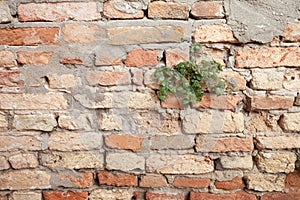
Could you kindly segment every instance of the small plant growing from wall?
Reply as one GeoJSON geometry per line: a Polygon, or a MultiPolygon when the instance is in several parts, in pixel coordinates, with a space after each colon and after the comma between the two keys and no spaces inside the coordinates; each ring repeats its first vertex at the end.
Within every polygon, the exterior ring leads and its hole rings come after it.
{"type": "Polygon", "coordinates": [[[220,95],[224,92],[225,83],[223,79],[219,76],[219,72],[222,71],[222,67],[220,63],[219,63],[214,60],[209,61],[201,59],[201,44],[197,43],[192,43],[190,50],[190,57],[189,61],[179,63],[173,67],[161,67],[156,70],[154,74],[158,81],[160,85],[158,93],[158,96],[161,101],[165,101],[168,95],[174,95],[181,101],[182,105],[187,106],[192,103],[194,104],[201,100],[205,90],[220,95]]]}

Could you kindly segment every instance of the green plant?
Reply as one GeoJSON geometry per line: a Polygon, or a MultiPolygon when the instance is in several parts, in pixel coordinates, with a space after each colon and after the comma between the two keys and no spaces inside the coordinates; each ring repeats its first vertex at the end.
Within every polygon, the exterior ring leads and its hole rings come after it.
{"type": "Polygon", "coordinates": [[[221,95],[224,91],[225,84],[223,80],[219,75],[219,73],[222,69],[221,64],[213,60],[211,61],[201,60],[201,45],[198,43],[192,43],[190,50],[190,60],[185,62],[181,62],[173,67],[161,67],[156,70],[154,74],[160,84],[158,94],[159,100],[165,101],[168,94],[169,95],[174,95],[181,100],[181,103],[185,106],[189,105],[190,103],[194,104],[201,100],[205,89],[218,95],[221,95]]]}

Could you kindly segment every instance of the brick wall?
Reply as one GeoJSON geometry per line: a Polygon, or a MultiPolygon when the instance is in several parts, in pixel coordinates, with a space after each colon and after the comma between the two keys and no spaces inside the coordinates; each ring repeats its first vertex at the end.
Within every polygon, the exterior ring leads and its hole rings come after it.
{"type": "Polygon", "coordinates": [[[41,1],[20,0],[14,1],[0,1],[0,200],[99,200],[130,199],[165,200],[235,199],[256,200],[286,199],[300,200],[300,174],[295,165],[299,165],[300,131],[300,22],[287,22],[283,35],[266,44],[252,43],[242,44],[235,38],[231,28],[226,22],[223,1],[127,1],[121,0],[97,1],[61,0],[41,1]],[[231,90],[220,96],[205,94],[202,101],[189,108],[182,108],[174,97],[169,97],[166,102],[161,103],[155,93],[158,87],[153,75],[156,68],[166,65],[170,66],[188,59],[192,39],[203,44],[205,55],[223,64],[225,70],[220,74],[229,82],[231,90]]]}

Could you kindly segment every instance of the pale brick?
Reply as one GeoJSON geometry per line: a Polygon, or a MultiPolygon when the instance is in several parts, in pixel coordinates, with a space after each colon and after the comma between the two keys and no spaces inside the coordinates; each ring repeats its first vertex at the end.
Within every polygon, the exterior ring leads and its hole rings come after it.
{"type": "Polygon", "coordinates": [[[43,194],[44,200],[77,200],[86,200],[88,197],[88,192],[81,192],[63,191],[51,191],[47,192],[43,192],[43,194]]]}
{"type": "Polygon", "coordinates": [[[293,23],[287,23],[284,30],[284,41],[296,42],[300,42],[300,22],[295,22],[293,23]]]}
{"type": "Polygon", "coordinates": [[[144,75],[144,84],[148,87],[152,89],[157,89],[159,88],[159,84],[157,79],[155,78],[154,74],[155,70],[147,70],[144,75]]]}
{"type": "MultiPolygon", "coordinates": [[[[170,26],[164,25],[166,26],[148,27],[150,26],[143,27],[139,26],[127,27],[122,27],[110,28],[107,30],[108,38],[110,39],[110,43],[114,45],[138,44],[158,43],[175,42],[180,42],[183,40],[184,34],[184,27],[180,26],[170,26]]],[[[0,42],[1,44],[1,39],[0,42]]]]}
{"type": "Polygon", "coordinates": [[[197,58],[197,61],[200,62],[203,60],[211,61],[214,60],[220,64],[224,67],[226,67],[226,63],[223,61],[226,60],[227,52],[219,49],[214,48],[210,48],[203,46],[202,45],[201,50],[199,53],[196,53],[196,57],[199,56],[199,58],[197,58]]]}
{"type": "Polygon", "coordinates": [[[148,174],[144,176],[143,175],[139,183],[140,188],[141,187],[158,188],[166,187],[168,185],[167,182],[166,178],[165,177],[161,175],[156,175],[148,174]]]}
{"type": "Polygon", "coordinates": [[[274,175],[268,174],[254,173],[252,174],[248,174],[245,176],[246,184],[247,188],[250,189],[257,191],[283,191],[284,187],[285,176],[281,175],[274,175]]]}
{"type": "Polygon", "coordinates": [[[45,65],[49,63],[52,56],[53,52],[47,52],[29,51],[19,51],[17,55],[18,57],[17,59],[18,63],[23,64],[28,64],[41,65],[45,65]]]}
{"type": "Polygon", "coordinates": [[[8,70],[10,71],[0,71],[0,87],[16,87],[23,86],[24,84],[22,80],[21,82],[20,76],[20,72],[18,71],[14,71],[8,70]]]}
{"type": "Polygon", "coordinates": [[[298,47],[289,47],[285,48],[281,47],[269,47],[271,48],[255,49],[239,49],[236,55],[236,67],[241,68],[262,68],[283,67],[283,66],[290,67],[299,67],[300,63],[300,48],[298,47]]]}
{"type": "Polygon", "coordinates": [[[279,123],[282,129],[283,128],[285,131],[290,132],[299,132],[300,130],[300,113],[284,113],[281,118],[279,123]]]}
{"type": "Polygon", "coordinates": [[[141,69],[133,68],[129,71],[131,71],[132,77],[132,83],[136,85],[141,86],[143,85],[143,78],[144,80],[143,70],[141,69]]]}
{"type": "Polygon", "coordinates": [[[93,130],[91,129],[95,126],[93,122],[93,115],[90,113],[70,113],[68,114],[63,114],[59,116],[58,121],[59,127],[63,129],[72,130],[93,130]]]}
{"type": "Polygon", "coordinates": [[[252,156],[250,155],[242,157],[233,156],[235,157],[225,156],[221,156],[220,158],[220,162],[221,164],[224,169],[234,169],[247,170],[251,170],[253,167],[253,163],[252,156]]]}
{"type": "Polygon", "coordinates": [[[157,56],[158,52],[157,50],[145,50],[138,48],[137,48],[128,53],[126,58],[125,65],[129,67],[137,67],[150,66],[154,66],[159,63],[158,62],[157,56]]]}
{"type": "Polygon", "coordinates": [[[166,66],[168,66],[170,67],[178,64],[182,62],[185,62],[189,60],[189,49],[187,48],[183,49],[177,48],[173,48],[175,49],[169,49],[165,50],[165,52],[166,66]]]}
{"type": "Polygon", "coordinates": [[[190,200],[225,200],[223,199],[230,200],[236,199],[243,200],[255,200],[257,199],[255,194],[251,194],[244,191],[239,191],[234,193],[226,194],[214,194],[206,192],[195,192],[193,190],[190,194],[190,200]]]}
{"type": "Polygon", "coordinates": [[[0,189],[5,190],[15,190],[34,189],[47,189],[51,188],[50,181],[51,175],[47,172],[39,170],[17,170],[13,171],[10,171],[1,173],[0,176],[0,189]]]}
{"type": "Polygon", "coordinates": [[[25,150],[23,151],[32,150],[32,151],[39,150],[43,150],[44,148],[43,138],[39,135],[33,135],[27,136],[25,135],[21,136],[1,135],[0,137],[0,141],[6,141],[0,143],[0,151],[8,151],[25,150]]]}
{"type": "Polygon", "coordinates": [[[112,134],[105,137],[105,144],[110,148],[122,149],[135,151],[144,149],[143,144],[143,140],[146,138],[142,135],[124,134],[112,134]]]}
{"type": "Polygon", "coordinates": [[[299,91],[300,89],[300,70],[287,70],[285,74],[284,75],[283,84],[283,88],[287,89],[288,90],[295,91],[299,91]]]}
{"type": "Polygon", "coordinates": [[[159,154],[153,154],[146,160],[146,164],[147,172],[152,172],[166,174],[202,174],[206,173],[211,172],[214,170],[214,165],[212,161],[208,158],[202,157],[203,156],[191,155],[181,155],[159,154]]]}
{"type": "Polygon", "coordinates": [[[234,43],[237,42],[237,41],[233,35],[233,34],[232,30],[230,26],[226,24],[217,24],[213,25],[202,25],[196,28],[195,33],[194,31],[193,37],[195,38],[195,42],[206,43],[226,42],[234,43]]]}
{"type": "Polygon", "coordinates": [[[117,200],[115,199],[122,200],[131,200],[133,196],[131,189],[119,189],[113,188],[115,189],[96,189],[92,190],[89,196],[89,199],[92,200],[117,200]]]}
{"type": "Polygon", "coordinates": [[[65,132],[55,132],[50,134],[49,141],[48,145],[51,150],[67,151],[78,150],[86,150],[101,149],[102,147],[102,135],[99,133],[87,132],[83,133],[65,132]]]}
{"type": "Polygon", "coordinates": [[[51,178],[51,186],[54,188],[58,187],[71,188],[87,188],[92,186],[93,184],[93,173],[91,172],[84,172],[68,171],[64,171],[66,172],[61,172],[57,174],[53,174],[51,178]]]}
{"type": "Polygon", "coordinates": [[[163,1],[157,1],[149,3],[148,8],[148,17],[151,18],[158,19],[156,18],[167,19],[188,19],[189,17],[189,9],[188,4],[184,3],[165,2],[163,1]]]}
{"type": "Polygon", "coordinates": [[[288,96],[284,96],[273,95],[269,96],[253,96],[247,97],[247,105],[248,109],[252,111],[259,110],[272,110],[276,109],[281,110],[287,109],[293,106],[294,101],[294,97],[288,96]]]}
{"type": "Polygon", "coordinates": [[[228,71],[223,71],[218,74],[225,80],[226,88],[227,89],[231,91],[236,91],[245,90],[246,88],[246,84],[247,82],[244,77],[239,74],[238,72],[228,71]]]}
{"type": "Polygon", "coordinates": [[[48,93],[44,94],[0,94],[0,109],[14,109],[18,110],[31,109],[50,110],[65,109],[69,106],[68,105],[67,101],[62,94],[58,93],[48,93]]]}
{"type": "Polygon", "coordinates": [[[0,67],[7,68],[11,68],[17,66],[17,63],[14,55],[11,51],[1,50],[0,53],[0,67]]]}
{"type": "Polygon", "coordinates": [[[35,200],[41,200],[42,198],[42,194],[40,192],[28,191],[15,191],[17,192],[13,192],[12,196],[13,200],[22,200],[26,199],[35,200]]]}
{"type": "Polygon", "coordinates": [[[110,19],[137,19],[142,18],[144,17],[144,13],[143,10],[139,9],[134,9],[136,8],[131,7],[129,3],[123,0],[122,1],[118,0],[112,0],[104,2],[103,11],[104,16],[110,19]],[[118,7],[125,7],[128,9],[126,10],[122,10],[118,7]]]}
{"type": "Polygon", "coordinates": [[[103,46],[101,49],[96,52],[95,65],[98,66],[109,66],[122,65],[122,59],[126,54],[124,50],[124,49],[114,46],[103,46]]]}
{"type": "Polygon", "coordinates": [[[87,71],[86,74],[86,78],[89,84],[89,85],[93,86],[97,85],[106,86],[127,85],[131,84],[131,77],[130,72],[122,72],[112,71],[114,72],[106,71],[87,71]]]}
{"type": "Polygon", "coordinates": [[[284,73],[283,71],[265,70],[253,70],[252,73],[251,88],[259,90],[275,90],[282,89],[283,85],[282,86],[283,82],[284,73]]]}
{"type": "Polygon", "coordinates": [[[7,161],[6,157],[2,156],[0,156],[0,170],[5,170],[10,168],[9,162],[7,161]]]}
{"type": "Polygon", "coordinates": [[[4,28],[0,29],[0,45],[24,46],[36,46],[41,44],[50,45],[58,45],[59,29],[58,27],[26,27],[24,28],[4,28]]]}
{"type": "Polygon", "coordinates": [[[251,113],[250,114],[250,119],[248,122],[247,129],[250,133],[265,132],[275,132],[279,131],[278,125],[278,121],[280,117],[279,115],[274,115],[267,112],[261,112],[257,113],[253,112],[251,113]]]}
{"type": "Polygon", "coordinates": [[[4,3],[6,2],[1,1],[0,4],[0,24],[4,23],[8,23],[12,21],[13,18],[12,17],[10,13],[10,8],[9,10],[8,4],[4,3]]]}
{"type": "Polygon", "coordinates": [[[295,153],[291,152],[275,152],[277,153],[269,152],[259,152],[259,153],[256,157],[256,162],[259,169],[260,170],[264,172],[273,173],[279,173],[283,172],[286,173],[293,172],[295,168],[295,162],[297,158],[296,157],[295,153]]]}
{"type": "Polygon", "coordinates": [[[191,12],[192,16],[197,19],[207,19],[222,18],[226,15],[224,15],[223,2],[221,1],[199,1],[201,2],[196,2],[192,5],[191,12]]]}
{"type": "Polygon", "coordinates": [[[2,113],[0,111],[0,132],[3,131],[7,131],[8,127],[8,122],[6,116],[2,113]]]}
{"type": "Polygon", "coordinates": [[[266,137],[260,136],[256,137],[256,144],[258,149],[287,149],[300,148],[300,137],[295,135],[287,136],[289,135],[281,135],[283,136],[278,136],[266,137]]]}
{"type": "Polygon", "coordinates": [[[235,137],[217,138],[209,136],[199,136],[196,140],[196,147],[195,147],[197,152],[244,152],[248,152],[253,151],[254,147],[253,145],[253,141],[252,137],[243,138],[235,137]]]}
{"type": "Polygon", "coordinates": [[[63,36],[64,40],[68,43],[80,43],[85,44],[90,43],[96,40],[97,38],[96,34],[99,32],[99,27],[95,25],[90,25],[72,24],[66,24],[63,28],[63,36]]]}
{"type": "Polygon", "coordinates": [[[182,192],[172,193],[168,192],[164,193],[153,192],[147,191],[146,196],[146,200],[182,200],[186,199],[184,197],[184,193],[182,192]]]}
{"type": "Polygon", "coordinates": [[[106,158],[106,168],[110,170],[133,171],[134,170],[144,171],[145,169],[145,158],[142,156],[129,152],[131,153],[128,152],[124,153],[107,153],[106,158]]]}
{"type": "Polygon", "coordinates": [[[72,74],[64,74],[60,75],[56,74],[52,74],[47,76],[49,83],[49,87],[53,89],[65,89],[72,88],[76,85],[76,81],[74,75],[72,74]]]}
{"type": "Polygon", "coordinates": [[[121,116],[117,115],[102,113],[100,116],[99,125],[101,130],[111,130],[109,131],[116,130],[122,130],[123,128],[123,120],[121,116]]]}
{"type": "Polygon", "coordinates": [[[9,157],[9,161],[12,167],[12,168],[16,169],[29,168],[36,168],[39,164],[37,156],[34,154],[26,153],[22,153],[24,154],[17,154],[9,157]]]}
{"type": "Polygon", "coordinates": [[[199,102],[193,105],[193,107],[198,108],[200,108],[198,107],[206,109],[208,108],[212,109],[227,110],[234,110],[238,103],[242,101],[243,100],[242,97],[239,96],[225,95],[218,96],[213,94],[205,94],[199,102]]]}
{"type": "Polygon", "coordinates": [[[42,165],[55,169],[65,168],[68,169],[103,169],[104,161],[104,156],[102,153],[98,152],[82,152],[78,153],[72,152],[51,152],[53,153],[41,154],[41,160],[40,160],[42,165]]]}
{"type": "Polygon", "coordinates": [[[150,145],[151,149],[159,149],[157,150],[166,149],[189,149],[193,148],[195,142],[194,141],[194,136],[182,135],[165,136],[161,136],[157,135],[150,138],[150,145]]]}
{"type": "Polygon", "coordinates": [[[57,126],[57,122],[54,115],[52,114],[38,114],[34,115],[15,115],[14,117],[13,126],[12,124],[13,129],[15,129],[19,131],[30,130],[53,131],[52,130],[57,126]]]}
{"type": "Polygon", "coordinates": [[[100,12],[98,12],[97,6],[96,2],[63,2],[59,3],[35,3],[21,4],[18,8],[18,15],[19,21],[25,22],[28,21],[64,21],[68,20],[83,21],[88,21],[97,20],[101,18],[100,12]]]}
{"type": "Polygon", "coordinates": [[[192,111],[185,113],[183,111],[182,117],[183,121],[182,123],[182,127],[184,132],[189,134],[206,133],[217,133],[215,132],[222,133],[222,132],[229,133],[242,132],[244,129],[244,117],[242,113],[235,113],[228,111],[223,112],[219,111],[209,112],[192,111]]]}

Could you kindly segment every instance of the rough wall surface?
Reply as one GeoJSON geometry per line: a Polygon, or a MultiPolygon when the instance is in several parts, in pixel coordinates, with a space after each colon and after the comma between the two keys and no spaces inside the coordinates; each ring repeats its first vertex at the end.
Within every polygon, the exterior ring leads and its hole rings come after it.
{"type": "Polygon", "coordinates": [[[193,200],[224,199],[269,200],[278,199],[300,200],[299,150],[300,146],[300,32],[299,5],[294,1],[279,1],[275,6],[273,1],[215,1],[177,0],[171,1],[129,0],[47,0],[0,0],[0,200],[132,200],[193,200]],[[225,69],[221,74],[228,83],[228,92],[220,97],[205,93],[202,101],[188,108],[182,108],[175,97],[169,97],[166,102],[160,102],[156,96],[157,82],[153,77],[154,70],[161,66],[170,66],[188,59],[190,45],[193,40],[202,43],[206,56],[221,62],[225,69]],[[284,8],[282,17],[271,19],[260,18],[260,14],[277,13],[277,8],[284,8]],[[254,21],[261,20],[263,27],[254,21]]]}

